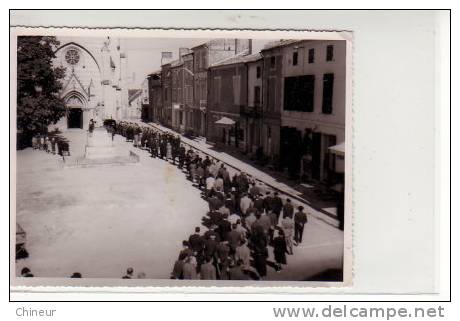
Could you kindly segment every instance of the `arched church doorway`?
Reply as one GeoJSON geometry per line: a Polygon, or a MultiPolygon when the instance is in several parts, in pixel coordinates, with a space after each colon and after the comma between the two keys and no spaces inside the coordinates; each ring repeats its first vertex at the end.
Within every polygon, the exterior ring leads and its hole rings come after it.
{"type": "Polygon", "coordinates": [[[76,96],[71,96],[67,101],[66,105],[68,110],[67,114],[68,128],[78,128],[82,129],[83,127],[83,107],[84,105],[80,98],[76,96]]]}
{"type": "Polygon", "coordinates": [[[70,108],[68,114],[68,128],[83,128],[83,112],[81,108],[70,108]]]}

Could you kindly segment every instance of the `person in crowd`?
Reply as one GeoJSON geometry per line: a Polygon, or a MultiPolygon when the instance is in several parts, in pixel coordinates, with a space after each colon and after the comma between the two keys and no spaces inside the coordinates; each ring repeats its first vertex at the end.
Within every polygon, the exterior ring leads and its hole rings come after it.
{"type": "Polygon", "coordinates": [[[252,200],[248,197],[247,193],[243,193],[243,196],[240,201],[240,207],[241,213],[245,216],[248,209],[249,208],[253,206],[252,200]]]}
{"type": "Polygon", "coordinates": [[[296,246],[302,242],[305,224],[308,222],[307,215],[304,211],[304,207],[303,206],[299,206],[297,211],[294,216],[294,224],[295,222],[294,231],[294,245],[297,245],[296,246]]]}
{"type": "Polygon", "coordinates": [[[267,214],[269,211],[273,211],[272,205],[273,203],[273,197],[271,195],[271,191],[267,191],[264,198],[263,197],[264,209],[267,214]]]}
{"type": "Polygon", "coordinates": [[[251,211],[248,216],[246,216],[245,220],[244,218],[245,224],[248,230],[250,230],[252,229],[252,225],[257,221],[257,217],[255,216],[255,212],[253,211],[251,211]]]}
{"type": "Polygon", "coordinates": [[[198,162],[196,172],[197,182],[200,189],[203,187],[205,182],[204,181],[205,174],[204,171],[203,164],[199,163],[198,162]]]}
{"type": "Polygon", "coordinates": [[[44,151],[48,153],[51,151],[48,149],[50,146],[49,142],[49,138],[47,137],[45,137],[44,144],[44,151]]]}
{"type": "Polygon", "coordinates": [[[249,195],[250,195],[252,199],[254,199],[260,195],[261,191],[258,185],[254,182],[250,184],[252,185],[251,186],[249,190],[249,195]]]}
{"type": "Polygon", "coordinates": [[[55,137],[52,137],[50,142],[51,144],[51,151],[54,156],[56,153],[56,141],[55,137]]]}
{"type": "Polygon", "coordinates": [[[211,194],[214,188],[215,179],[210,173],[206,179],[206,189],[205,194],[206,192],[206,197],[209,197],[211,194]]]}
{"type": "Polygon", "coordinates": [[[238,214],[234,213],[232,213],[232,214],[228,216],[228,221],[232,224],[237,224],[237,223],[241,218],[238,214]]]}
{"type": "Polygon", "coordinates": [[[243,262],[243,266],[246,268],[250,267],[250,250],[248,246],[247,247],[247,242],[245,238],[241,238],[239,244],[236,248],[235,253],[235,258],[236,260],[240,260],[243,262]]]}
{"type": "Polygon", "coordinates": [[[232,260],[230,264],[229,275],[229,279],[232,280],[247,280],[249,279],[247,275],[243,272],[243,261],[241,260],[232,260]]]}
{"type": "Polygon", "coordinates": [[[169,141],[166,144],[166,159],[168,160],[172,160],[172,147],[169,141]]]}
{"type": "Polygon", "coordinates": [[[272,209],[275,214],[279,217],[282,209],[283,207],[283,203],[281,198],[279,197],[279,193],[275,191],[272,203],[272,209]]]}
{"type": "Polygon", "coordinates": [[[221,219],[218,224],[217,230],[219,234],[219,236],[221,240],[225,240],[227,239],[227,235],[231,230],[231,224],[228,220],[228,216],[224,214],[223,214],[221,219]]]}
{"type": "Polygon", "coordinates": [[[217,175],[217,179],[216,177],[214,184],[214,189],[219,192],[224,192],[224,181],[222,176],[221,175],[217,175]]]}
{"type": "Polygon", "coordinates": [[[197,279],[197,262],[195,257],[194,256],[190,256],[185,259],[182,269],[183,279],[186,280],[192,280],[197,279]]]}
{"type": "Polygon", "coordinates": [[[175,261],[174,265],[173,270],[171,273],[171,279],[183,279],[183,268],[185,259],[189,256],[179,255],[179,258],[175,261]]]}
{"type": "Polygon", "coordinates": [[[287,249],[287,253],[290,255],[294,254],[293,253],[293,247],[294,227],[294,221],[292,217],[286,216],[281,221],[281,227],[285,238],[287,249]]]}
{"type": "Polygon", "coordinates": [[[35,134],[32,138],[32,148],[34,149],[38,149],[37,135],[36,137],[35,134]]]}
{"type": "Polygon", "coordinates": [[[217,233],[213,232],[214,231],[209,231],[209,232],[206,236],[205,234],[204,247],[204,254],[205,258],[210,257],[214,257],[217,249],[218,244],[217,237],[217,233]]]}
{"type": "Polygon", "coordinates": [[[214,195],[210,194],[212,195],[206,200],[208,200],[209,208],[210,211],[218,211],[223,214],[226,212],[222,212],[219,211],[220,209],[223,205],[222,201],[216,196],[218,195],[214,195]]]}
{"type": "Polygon", "coordinates": [[[216,255],[215,255],[218,274],[218,278],[222,280],[224,280],[228,279],[228,269],[230,264],[229,260],[230,261],[229,257],[230,249],[227,241],[223,241],[218,243],[218,245],[216,249],[216,255]]]}
{"type": "Polygon", "coordinates": [[[254,199],[253,204],[253,205],[257,212],[262,213],[264,213],[264,199],[260,196],[262,195],[257,194],[254,199]]]}
{"type": "Polygon", "coordinates": [[[283,211],[283,217],[288,217],[292,218],[294,213],[294,208],[292,204],[291,205],[291,201],[288,197],[288,199],[286,199],[286,203],[284,204],[283,211]]]}
{"type": "Polygon", "coordinates": [[[287,248],[286,241],[282,231],[277,229],[275,232],[273,241],[274,255],[276,263],[276,271],[279,272],[282,270],[282,265],[288,264],[287,263],[286,258],[287,248]]]}
{"type": "Polygon", "coordinates": [[[274,232],[276,228],[278,225],[278,220],[279,220],[276,214],[272,210],[268,210],[268,212],[267,216],[269,217],[271,225],[269,231],[269,242],[272,243],[273,241],[274,232]]]}
{"type": "MultiPolygon", "coordinates": [[[[228,220],[232,223],[233,223],[234,216],[238,216],[235,214],[231,214],[230,209],[223,203],[219,200],[219,201],[222,205],[221,206],[218,210],[221,214],[226,214],[228,216],[228,220]]],[[[239,216],[238,217],[239,219],[239,216]]]]}
{"type": "Polygon", "coordinates": [[[237,224],[235,223],[231,225],[231,232],[230,230],[227,234],[227,240],[230,247],[230,253],[232,256],[235,252],[235,251],[241,240],[241,236],[240,232],[237,231],[237,224]]]}
{"type": "Polygon", "coordinates": [[[189,241],[185,240],[183,240],[182,245],[182,250],[180,252],[179,257],[181,257],[181,256],[185,258],[185,257],[193,255],[193,250],[191,249],[189,241]]]}
{"type": "Polygon", "coordinates": [[[239,218],[236,222],[237,227],[236,230],[239,234],[240,233],[242,239],[244,239],[246,238],[248,233],[247,229],[243,226],[243,224],[241,220],[241,218],[239,218]]]}
{"type": "Polygon", "coordinates": [[[129,268],[126,270],[126,274],[121,278],[123,279],[132,279],[133,277],[133,268],[129,267],[131,268],[129,268]]]}
{"type": "Polygon", "coordinates": [[[216,280],[217,276],[216,273],[216,269],[212,262],[213,262],[213,256],[207,256],[204,264],[202,264],[200,272],[200,279],[205,280],[216,280]]]}
{"type": "Polygon", "coordinates": [[[204,241],[201,235],[200,234],[200,227],[196,227],[195,229],[195,233],[191,235],[190,235],[188,243],[189,243],[191,249],[194,253],[196,255],[202,251],[204,246],[204,241]]]}
{"type": "Polygon", "coordinates": [[[41,135],[39,141],[40,143],[39,148],[40,150],[44,150],[45,148],[45,136],[43,135],[41,135]]]}
{"type": "Polygon", "coordinates": [[[31,271],[28,267],[24,267],[23,269],[22,267],[21,273],[21,277],[34,277],[34,276],[31,272],[31,271]]]}
{"type": "Polygon", "coordinates": [[[266,236],[268,237],[270,229],[272,225],[271,222],[271,218],[270,220],[269,216],[264,213],[261,213],[257,212],[256,215],[257,219],[256,224],[260,225],[265,235],[266,236]]]}
{"type": "Polygon", "coordinates": [[[267,262],[268,254],[267,243],[265,242],[263,237],[258,236],[254,235],[257,237],[253,237],[253,252],[254,266],[261,278],[265,278],[267,274],[267,262]]]}

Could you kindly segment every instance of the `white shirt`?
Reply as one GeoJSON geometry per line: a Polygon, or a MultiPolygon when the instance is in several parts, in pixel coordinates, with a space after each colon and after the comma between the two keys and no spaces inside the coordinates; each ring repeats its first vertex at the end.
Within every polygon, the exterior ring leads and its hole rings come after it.
{"type": "Polygon", "coordinates": [[[211,176],[207,178],[206,181],[206,188],[209,190],[213,188],[214,186],[215,179],[211,176]]]}

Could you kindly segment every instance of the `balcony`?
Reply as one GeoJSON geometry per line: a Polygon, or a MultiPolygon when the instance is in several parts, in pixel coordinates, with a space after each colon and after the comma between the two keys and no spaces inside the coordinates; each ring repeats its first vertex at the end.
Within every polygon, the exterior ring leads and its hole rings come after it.
{"type": "Polygon", "coordinates": [[[255,103],[254,106],[243,106],[245,105],[240,106],[240,115],[243,116],[251,118],[260,118],[261,116],[261,107],[260,103],[255,103]]]}

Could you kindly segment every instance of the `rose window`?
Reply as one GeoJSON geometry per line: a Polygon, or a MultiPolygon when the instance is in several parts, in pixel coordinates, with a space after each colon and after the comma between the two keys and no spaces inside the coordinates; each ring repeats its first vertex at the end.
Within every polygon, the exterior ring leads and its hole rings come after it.
{"type": "Polygon", "coordinates": [[[68,49],[66,53],[65,58],[68,64],[69,63],[71,65],[76,65],[79,61],[80,57],[78,51],[75,49],[68,49]]]}

